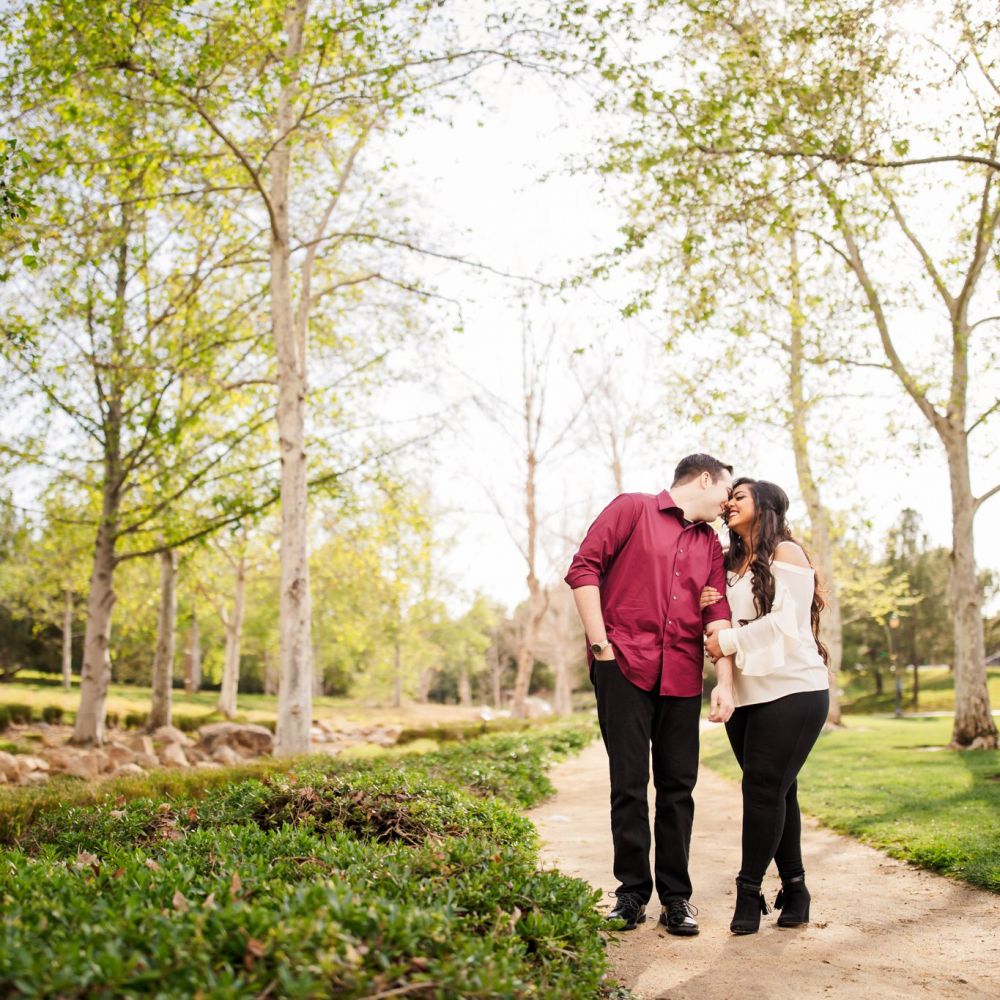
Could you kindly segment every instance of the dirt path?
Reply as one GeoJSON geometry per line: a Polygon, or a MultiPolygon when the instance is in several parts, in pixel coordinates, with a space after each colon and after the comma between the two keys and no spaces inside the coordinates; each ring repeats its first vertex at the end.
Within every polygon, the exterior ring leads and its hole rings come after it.
{"type": "MultiPolygon", "coordinates": [[[[638,997],[695,1000],[806,998],[967,1000],[1000,997],[1000,898],[916,869],[807,820],[804,824],[804,859],[812,896],[812,925],[798,930],[776,928],[774,913],[763,918],[760,934],[737,938],[727,931],[734,903],[734,877],[737,869],[741,806],[738,787],[702,767],[697,788],[691,869],[702,934],[684,940],[667,935],[657,924],[658,904],[650,902],[647,922],[632,932],[614,934],[608,948],[612,974],[638,997]]],[[[599,741],[552,772],[558,795],[528,814],[543,836],[542,861],[608,892],[614,888],[609,822],[607,765],[604,747],[599,741]]],[[[770,903],[780,883],[772,872],[764,885],[770,903]]]]}

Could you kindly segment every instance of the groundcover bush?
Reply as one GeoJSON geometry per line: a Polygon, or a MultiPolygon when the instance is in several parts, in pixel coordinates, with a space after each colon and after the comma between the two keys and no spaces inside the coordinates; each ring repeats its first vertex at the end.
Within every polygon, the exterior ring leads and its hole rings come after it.
{"type": "Polygon", "coordinates": [[[553,758],[590,741],[592,727],[563,727],[524,734],[484,737],[430,755],[349,765],[329,757],[296,761],[291,769],[220,783],[216,774],[200,785],[195,774],[167,796],[146,794],[143,781],[117,787],[100,803],[81,805],[48,803],[26,828],[10,823],[7,849],[0,854],[0,994],[8,996],[107,997],[142,994],[166,997],[324,996],[495,997],[582,997],[599,995],[605,959],[594,893],[586,884],[553,872],[538,872],[535,830],[517,809],[540,799],[548,789],[543,770],[553,758]]]}

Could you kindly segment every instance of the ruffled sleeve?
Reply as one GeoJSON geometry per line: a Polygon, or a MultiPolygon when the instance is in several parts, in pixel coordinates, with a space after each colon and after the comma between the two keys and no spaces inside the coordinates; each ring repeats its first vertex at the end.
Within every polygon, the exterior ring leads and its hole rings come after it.
{"type": "Polygon", "coordinates": [[[735,655],[736,668],[745,676],[765,676],[786,666],[786,650],[795,647],[799,640],[798,611],[810,608],[814,590],[814,574],[812,570],[784,563],[772,563],[772,570],[775,580],[775,597],[770,613],[740,627],[721,630],[719,634],[720,647],[725,655],[735,655]]]}

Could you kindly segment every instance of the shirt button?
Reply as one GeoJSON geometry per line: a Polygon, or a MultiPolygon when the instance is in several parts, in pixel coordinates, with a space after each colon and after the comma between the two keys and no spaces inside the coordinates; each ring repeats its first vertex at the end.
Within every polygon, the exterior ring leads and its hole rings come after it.
{"type": "Polygon", "coordinates": [[[677,600],[678,598],[678,596],[677,595],[673,595],[673,600],[677,600]]]}
{"type": "Polygon", "coordinates": [[[675,571],[675,576],[679,577],[681,575],[679,571],[675,571]]]}

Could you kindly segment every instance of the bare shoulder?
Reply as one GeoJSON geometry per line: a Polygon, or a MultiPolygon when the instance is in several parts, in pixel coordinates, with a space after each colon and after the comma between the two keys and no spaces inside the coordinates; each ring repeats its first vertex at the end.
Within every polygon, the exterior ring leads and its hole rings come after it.
{"type": "Polygon", "coordinates": [[[808,568],[810,564],[802,548],[796,543],[789,541],[783,541],[774,549],[774,561],[808,568]]]}

